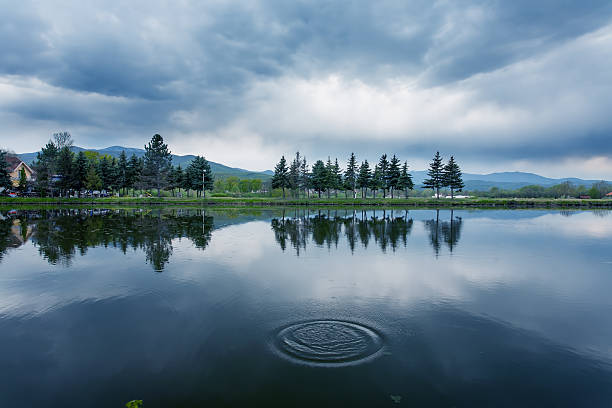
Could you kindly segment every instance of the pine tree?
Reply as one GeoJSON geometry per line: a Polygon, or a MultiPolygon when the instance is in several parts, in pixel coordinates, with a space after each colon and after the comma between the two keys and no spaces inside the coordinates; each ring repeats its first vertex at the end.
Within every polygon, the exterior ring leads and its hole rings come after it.
{"type": "Polygon", "coordinates": [[[389,163],[386,154],[383,154],[380,159],[377,167],[379,171],[380,183],[378,183],[378,188],[383,188],[383,198],[386,198],[386,191],[388,184],[388,179],[389,163]]]}
{"type": "Polygon", "coordinates": [[[304,190],[304,195],[309,197],[310,179],[310,172],[309,174],[306,158],[304,157],[301,164],[300,171],[300,188],[304,190]]]}
{"type": "Polygon", "coordinates": [[[8,169],[8,164],[6,160],[6,156],[7,152],[3,150],[0,150],[0,186],[8,190],[8,189],[12,188],[12,183],[8,169]]]}
{"type": "Polygon", "coordinates": [[[53,142],[49,141],[41,150],[41,152],[37,153],[37,159],[33,166],[36,173],[36,187],[41,196],[45,196],[49,193],[53,196],[53,185],[52,178],[56,173],[56,168],[57,156],[59,151],[53,142]]]}
{"type": "Polygon", "coordinates": [[[139,184],[142,172],[143,162],[134,154],[132,154],[128,162],[127,169],[127,187],[132,189],[133,194],[135,194],[135,190],[137,185],[139,184]]]}
{"type": "Polygon", "coordinates": [[[328,179],[326,170],[325,165],[322,160],[317,160],[313,166],[312,171],[311,180],[311,184],[314,189],[318,192],[318,197],[321,198],[321,191],[325,189],[327,184],[327,179],[328,179]]]}
{"type": "Polygon", "coordinates": [[[335,184],[336,180],[334,173],[334,167],[331,161],[331,159],[328,155],[328,159],[325,165],[325,170],[326,180],[325,187],[327,191],[327,198],[330,198],[330,193],[333,188],[335,188],[335,184]]]}
{"type": "Polygon", "coordinates": [[[157,189],[157,195],[160,196],[160,190],[165,187],[167,180],[167,176],[171,166],[172,156],[161,135],[155,133],[148,145],[145,145],[145,150],[143,176],[142,177],[145,184],[148,187],[157,189]]]}
{"type": "Polygon", "coordinates": [[[68,195],[74,184],[74,174],[73,163],[74,155],[68,146],[63,146],[59,151],[57,158],[57,174],[59,178],[57,185],[61,192],[64,196],[68,195]]]}
{"type": "Polygon", "coordinates": [[[117,164],[117,186],[121,191],[122,189],[125,196],[125,190],[127,189],[129,180],[129,174],[127,157],[125,151],[126,150],[122,150],[117,164]]]}
{"type": "Polygon", "coordinates": [[[299,197],[300,175],[301,159],[299,151],[297,152],[295,157],[290,166],[289,171],[289,187],[295,197],[296,193],[299,197]]]}
{"type": "Polygon", "coordinates": [[[77,191],[78,196],[80,197],[81,192],[85,187],[89,165],[87,158],[82,150],[80,151],[77,156],[75,163],[74,170],[74,177],[75,183],[74,187],[77,191]]]}
{"type": "Polygon", "coordinates": [[[414,188],[414,184],[412,178],[412,177],[408,171],[408,166],[406,161],[402,167],[402,168],[397,187],[404,190],[406,198],[408,197],[408,190],[412,190],[414,188]]]}
{"type": "Polygon", "coordinates": [[[368,161],[366,160],[360,164],[359,173],[357,180],[357,187],[361,189],[362,198],[365,198],[367,194],[367,188],[369,188],[371,184],[371,176],[372,178],[371,172],[368,161]]]}
{"type": "Polygon", "coordinates": [[[182,168],[180,164],[179,164],[175,170],[174,169],[173,178],[174,188],[178,188],[180,194],[180,190],[184,183],[184,173],[182,168]]]}
{"type": "Polygon", "coordinates": [[[101,186],[102,190],[108,191],[111,189],[111,185],[113,180],[112,169],[112,164],[109,156],[106,155],[101,157],[98,163],[98,175],[101,181],[101,186]]]}
{"type": "Polygon", "coordinates": [[[353,198],[356,199],[356,190],[357,184],[358,170],[354,153],[351,153],[344,176],[344,186],[345,190],[351,190],[353,194],[353,198]]]}
{"type": "Polygon", "coordinates": [[[196,156],[189,165],[185,171],[185,177],[187,180],[186,184],[188,188],[196,191],[198,196],[201,194],[204,199],[205,197],[205,191],[213,188],[214,177],[211,170],[209,162],[204,157],[196,156]]]}
{"type": "Polygon", "coordinates": [[[451,192],[451,199],[454,199],[454,190],[460,191],[463,189],[464,185],[462,178],[462,173],[458,165],[455,161],[453,156],[451,156],[448,162],[444,167],[443,172],[443,185],[450,188],[451,192]]]}
{"type": "Polygon", "coordinates": [[[335,196],[337,197],[338,193],[338,189],[342,188],[342,172],[338,162],[338,161],[337,157],[334,164],[332,168],[332,177],[334,181],[335,196]]]}
{"type": "Polygon", "coordinates": [[[274,174],[272,180],[272,188],[282,188],[282,194],[283,200],[285,197],[285,188],[289,186],[289,174],[288,169],[286,164],[286,160],[283,155],[278,163],[275,167],[274,174]]]}
{"type": "Polygon", "coordinates": [[[375,167],[371,180],[370,184],[370,188],[371,188],[373,192],[374,198],[376,198],[376,194],[378,190],[378,189],[383,188],[384,190],[384,182],[383,173],[381,170],[379,165],[377,164],[375,167]]]}
{"type": "Polygon", "coordinates": [[[387,185],[390,189],[391,193],[391,198],[394,199],[394,191],[398,186],[401,174],[400,169],[400,160],[394,154],[390,162],[389,167],[387,179],[387,185]]]}
{"type": "Polygon", "coordinates": [[[439,198],[439,189],[444,186],[443,161],[438,151],[436,153],[430,165],[428,172],[428,177],[430,178],[424,180],[423,184],[425,188],[430,188],[435,189],[436,193],[436,197],[439,198]]]}

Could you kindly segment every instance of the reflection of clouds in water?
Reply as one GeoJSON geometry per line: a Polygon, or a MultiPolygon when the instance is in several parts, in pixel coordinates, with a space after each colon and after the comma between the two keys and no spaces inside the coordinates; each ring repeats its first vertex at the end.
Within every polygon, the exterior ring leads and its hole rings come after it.
{"type": "Polygon", "coordinates": [[[485,212],[482,218],[478,218],[479,221],[487,223],[491,225],[500,226],[530,235],[538,233],[549,236],[554,239],[560,236],[566,237],[607,238],[612,238],[612,217],[607,216],[609,211],[600,211],[577,211],[568,216],[567,212],[562,213],[547,213],[533,218],[515,219],[509,219],[487,218],[485,212]]]}
{"type": "MultiPolygon", "coordinates": [[[[574,233],[580,225],[609,226],[611,218],[596,217],[588,212],[580,212],[568,218],[556,213],[546,213],[533,217],[513,219],[488,217],[486,211],[473,218],[464,216],[461,240],[451,255],[445,250],[437,259],[432,254],[429,238],[430,231],[423,222],[416,222],[405,242],[394,251],[382,252],[379,245],[355,246],[352,253],[346,233],[338,234],[338,246],[318,246],[311,242],[298,258],[293,250],[281,251],[268,221],[260,221],[228,226],[215,230],[205,249],[196,248],[192,239],[172,239],[173,254],[162,276],[153,274],[142,250],[130,250],[124,255],[116,248],[91,248],[82,256],[76,256],[70,268],[48,264],[30,243],[8,254],[3,261],[0,276],[0,312],[6,316],[41,314],[72,304],[153,294],[177,310],[188,310],[194,303],[188,296],[168,296],[168,290],[181,291],[177,284],[199,292],[218,290],[221,278],[227,280],[227,287],[217,295],[218,305],[225,305],[239,295],[251,302],[307,305],[316,304],[331,310],[349,305],[362,308],[390,307],[401,313],[411,314],[423,307],[439,304],[452,304],[472,314],[481,315],[532,331],[561,344],[610,356],[608,340],[612,335],[612,328],[602,310],[611,308],[611,302],[605,288],[610,287],[609,266],[598,260],[603,251],[591,251],[593,234],[574,233]]],[[[413,213],[423,219],[431,219],[433,212],[413,213]]],[[[200,224],[194,226],[194,231],[203,232],[200,224]]]]}
{"type": "Polygon", "coordinates": [[[263,257],[264,247],[273,245],[273,238],[269,230],[269,223],[262,221],[256,221],[244,224],[228,226],[215,230],[214,236],[206,250],[202,253],[194,253],[193,256],[200,256],[209,261],[226,265],[235,268],[240,268],[247,267],[253,262],[263,257]]]}

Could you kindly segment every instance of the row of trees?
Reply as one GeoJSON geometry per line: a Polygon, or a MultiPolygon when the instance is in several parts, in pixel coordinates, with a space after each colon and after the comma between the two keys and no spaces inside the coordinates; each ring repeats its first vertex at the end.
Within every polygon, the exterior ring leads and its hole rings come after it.
{"type": "MultiPolygon", "coordinates": [[[[408,191],[415,187],[406,161],[402,164],[395,154],[389,161],[387,154],[383,154],[372,170],[367,160],[362,161],[358,166],[355,154],[351,153],[345,170],[340,169],[337,158],[333,163],[329,157],[326,163],[318,159],[309,170],[306,159],[300,156],[299,151],[289,166],[283,155],[275,168],[272,183],[272,188],[281,188],[284,198],[286,189],[292,191],[294,196],[298,197],[301,190],[308,197],[311,189],[316,191],[320,198],[322,192],[326,192],[329,199],[332,190],[337,195],[338,191],[344,191],[346,196],[351,191],[353,198],[357,198],[357,191],[361,191],[361,197],[365,198],[369,189],[375,198],[378,191],[382,191],[383,198],[387,197],[387,191],[393,199],[395,191],[403,191],[408,197],[408,191]]],[[[449,187],[453,197],[455,191],[461,191],[464,185],[460,168],[452,156],[446,165],[443,162],[438,151],[428,169],[428,178],[424,182],[424,187],[434,189],[438,198],[440,188],[449,187]]]]}
{"type": "Polygon", "coordinates": [[[275,167],[274,174],[272,180],[272,188],[282,188],[284,198],[286,189],[292,191],[294,196],[299,196],[299,192],[303,191],[305,196],[309,196],[310,190],[314,190],[320,198],[322,192],[326,192],[329,199],[332,191],[337,195],[338,191],[344,191],[347,198],[350,191],[354,199],[360,190],[362,198],[366,196],[368,189],[376,196],[377,191],[382,190],[384,198],[389,190],[394,197],[394,191],[403,190],[407,196],[407,191],[413,189],[414,185],[406,162],[402,165],[400,161],[395,155],[389,161],[386,154],[382,155],[379,161],[372,170],[366,159],[358,166],[355,154],[351,153],[345,170],[341,170],[337,157],[333,163],[330,158],[325,162],[317,160],[310,170],[307,164],[306,158],[300,156],[299,151],[289,167],[283,155],[280,161],[275,167]]]}
{"type": "Polygon", "coordinates": [[[34,166],[36,173],[35,189],[43,196],[58,194],[64,196],[74,193],[80,196],[83,191],[103,190],[125,194],[129,191],[149,189],[156,190],[158,197],[162,189],[169,190],[174,194],[175,189],[194,190],[199,195],[213,188],[213,175],[209,164],[204,157],[197,156],[186,169],[172,166],[172,155],[160,134],[155,134],[145,148],[145,155],[140,158],[133,154],[129,159],[123,150],[118,159],[110,156],[91,151],[80,151],[76,154],[72,151],[73,139],[67,131],[53,134],[53,139],[48,142],[38,154],[34,166]]]}

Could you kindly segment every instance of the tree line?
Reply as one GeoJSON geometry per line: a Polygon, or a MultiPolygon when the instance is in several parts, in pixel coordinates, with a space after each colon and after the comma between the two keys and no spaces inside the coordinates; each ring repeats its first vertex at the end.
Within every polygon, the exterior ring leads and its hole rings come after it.
{"type": "MultiPolygon", "coordinates": [[[[341,169],[337,157],[333,162],[329,156],[326,162],[318,160],[309,168],[306,159],[297,152],[295,157],[289,166],[283,155],[275,167],[272,182],[272,188],[280,188],[284,199],[286,190],[290,191],[294,197],[310,197],[310,191],[314,190],[320,199],[322,193],[326,193],[329,198],[334,191],[336,198],[339,191],[344,191],[346,198],[350,192],[353,198],[357,198],[358,190],[362,198],[366,198],[369,190],[375,199],[378,192],[382,192],[382,197],[386,198],[388,192],[393,199],[396,192],[403,191],[407,198],[409,190],[413,190],[415,186],[406,160],[402,165],[401,161],[395,154],[389,159],[387,154],[383,154],[372,170],[368,161],[364,160],[358,165],[355,154],[351,153],[345,169],[341,169]]],[[[422,187],[434,189],[438,198],[440,188],[449,187],[453,197],[455,191],[461,191],[464,186],[461,171],[453,155],[445,165],[438,151],[429,167],[428,178],[424,182],[422,187]]]]}
{"type": "Polygon", "coordinates": [[[85,191],[104,191],[126,195],[130,192],[134,195],[136,190],[154,190],[160,195],[161,190],[170,190],[174,196],[176,189],[185,189],[190,196],[192,190],[199,196],[212,189],[214,177],[208,162],[204,157],[196,156],[184,170],[180,165],[175,168],[172,164],[172,155],[161,135],[155,134],[145,148],[145,155],[139,158],[133,153],[129,159],[123,150],[118,158],[91,151],[80,151],[75,154],[72,150],[73,140],[68,132],[54,133],[52,139],[39,152],[33,165],[36,175],[33,189],[42,196],[68,196],[72,194],[79,196],[85,191]]]}

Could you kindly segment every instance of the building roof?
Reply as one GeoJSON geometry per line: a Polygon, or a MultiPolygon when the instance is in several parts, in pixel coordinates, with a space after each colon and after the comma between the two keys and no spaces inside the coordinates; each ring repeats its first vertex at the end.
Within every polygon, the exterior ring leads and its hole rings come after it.
{"type": "Polygon", "coordinates": [[[31,173],[32,169],[24,162],[16,156],[8,155],[5,157],[6,163],[7,161],[8,166],[7,168],[10,173],[14,172],[21,163],[23,163],[31,173]]]}
{"type": "Polygon", "coordinates": [[[612,192],[610,192],[605,195],[608,196],[612,197],[612,192]]]}

